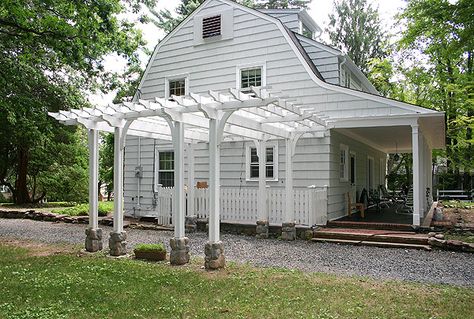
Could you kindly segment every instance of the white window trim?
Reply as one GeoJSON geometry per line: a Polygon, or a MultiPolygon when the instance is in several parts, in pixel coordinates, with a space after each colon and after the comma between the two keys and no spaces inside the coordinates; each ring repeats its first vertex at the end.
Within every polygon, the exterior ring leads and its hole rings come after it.
{"type": "MultiPolygon", "coordinates": [[[[159,179],[159,171],[160,173],[159,166],[159,153],[162,152],[174,152],[174,150],[172,146],[166,145],[155,146],[155,154],[154,173],[153,171],[154,177],[154,183],[153,188],[154,186],[154,191],[155,193],[158,189],[158,185],[160,184],[159,179]]],[[[175,170],[172,171],[175,172],[175,170]]]]}
{"type": "Polygon", "coordinates": [[[371,190],[370,186],[372,186],[372,189],[375,185],[375,161],[374,157],[370,156],[367,156],[367,188],[369,192],[371,190]],[[372,161],[372,167],[370,167],[370,161],[372,161]]]}
{"type": "Polygon", "coordinates": [[[357,185],[357,155],[355,151],[350,151],[349,154],[349,177],[348,175],[349,181],[353,186],[357,185]],[[352,183],[350,179],[351,179],[351,175],[352,173],[350,169],[350,160],[353,155],[354,159],[354,183],[352,183]]]}
{"type": "MultiPolygon", "coordinates": [[[[274,182],[278,181],[278,145],[277,141],[272,141],[274,142],[266,142],[266,148],[271,147],[273,147],[273,171],[274,175],[273,178],[267,178],[266,181],[269,182],[274,182]]],[[[250,160],[251,148],[256,148],[256,147],[255,143],[251,142],[245,144],[246,151],[245,166],[246,181],[251,182],[258,182],[260,178],[251,178],[250,175],[250,164],[251,164],[250,160]]]]}
{"type": "Polygon", "coordinates": [[[241,71],[246,69],[250,69],[260,67],[262,70],[262,87],[267,85],[266,80],[266,62],[255,62],[253,63],[244,64],[238,65],[236,67],[236,87],[238,90],[242,89],[241,84],[241,71]]]}
{"type": "Polygon", "coordinates": [[[338,155],[338,168],[339,166],[338,172],[340,179],[341,182],[349,182],[349,158],[350,160],[349,153],[349,148],[348,146],[344,144],[340,144],[338,155]],[[340,167],[341,163],[340,162],[340,158],[341,154],[340,154],[343,149],[345,151],[344,158],[345,162],[344,163],[344,170],[343,177],[340,177],[340,167]]]}
{"type": "Polygon", "coordinates": [[[182,79],[186,80],[185,81],[185,94],[189,94],[189,73],[181,73],[183,74],[170,75],[165,77],[165,99],[169,99],[170,98],[169,91],[169,82],[173,80],[182,79]]]}

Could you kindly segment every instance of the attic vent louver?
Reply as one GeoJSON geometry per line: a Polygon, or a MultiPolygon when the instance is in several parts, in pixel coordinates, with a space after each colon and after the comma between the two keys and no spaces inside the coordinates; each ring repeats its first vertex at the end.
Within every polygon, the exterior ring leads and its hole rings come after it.
{"type": "Polygon", "coordinates": [[[217,16],[208,17],[203,19],[202,22],[202,38],[208,38],[221,35],[221,15],[215,15],[217,16]]]}

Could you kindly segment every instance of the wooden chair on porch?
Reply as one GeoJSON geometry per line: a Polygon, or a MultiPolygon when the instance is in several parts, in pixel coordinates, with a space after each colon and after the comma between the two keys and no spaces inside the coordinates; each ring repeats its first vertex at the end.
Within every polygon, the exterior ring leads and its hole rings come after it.
{"type": "Polygon", "coordinates": [[[352,215],[352,210],[355,209],[361,212],[361,217],[364,218],[365,218],[365,205],[362,203],[352,202],[352,197],[350,192],[348,192],[347,194],[346,192],[347,204],[347,215],[350,216],[352,215]]]}

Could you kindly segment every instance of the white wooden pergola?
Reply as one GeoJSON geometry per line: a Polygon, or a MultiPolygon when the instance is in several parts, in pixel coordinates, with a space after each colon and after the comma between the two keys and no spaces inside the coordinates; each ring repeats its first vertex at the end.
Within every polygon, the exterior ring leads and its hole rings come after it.
{"type": "Polygon", "coordinates": [[[270,87],[252,88],[252,94],[246,94],[234,89],[230,89],[224,92],[209,91],[205,94],[191,94],[184,96],[171,96],[171,100],[156,97],[154,101],[142,100],[103,107],[75,109],[48,114],[65,125],[82,125],[88,129],[90,157],[89,188],[90,215],[89,228],[98,230],[98,131],[113,132],[115,136],[114,149],[114,188],[115,200],[113,226],[113,233],[123,233],[123,153],[126,135],[146,137],[172,141],[175,154],[175,173],[174,177],[175,193],[173,198],[174,238],[185,238],[184,151],[186,146],[199,142],[209,142],[209,188],[210,196],[209,219],[209,240],[210,244],[220,242],[219,215],[220,143],[225,140],[251,140],[255,142],[259,161],[259,193],[258,198],[259,220],[268,220],[265,207],[266,203],[265,152],[267,139],[282,139],[286,140],[285,219],[289,222],[294,222],[292,164],[297,140],[303,135],[323,137],[326,130],[326,119],[305,108],[301,107],[288,97],[272,91],[270,87]]]}

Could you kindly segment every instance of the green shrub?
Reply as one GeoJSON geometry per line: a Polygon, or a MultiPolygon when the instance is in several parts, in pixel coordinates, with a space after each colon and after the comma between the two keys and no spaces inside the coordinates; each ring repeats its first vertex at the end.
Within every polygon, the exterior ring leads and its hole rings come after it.
{"type": "Polygon", "coordinates": [[[5,198],[5,197],[0,191],[0,203],[9,203],[10,201],[9,199],[5,198]]]}
{"type": "Polygon", "coordinates": [[[166,249],[163,243],[159,243],[157,244],[137,244],[139,245],[135,246],[134,251],[147,252],[156,252],[154,251],[166,252],[166,249]]]}
{"type": "MultiPolygon", "coordinates": [[[[60,214],[72,216],[87,216],[89,212],[89,205],[87,204],[80,204],[73,207],[70,207],[62,209],[55,210],[54,212],[60,214]]],[[[98,213],[99,216],[105,216],[109,213],[113,211],[113,202],[99,202],[99,206],[98,213]]]]}

